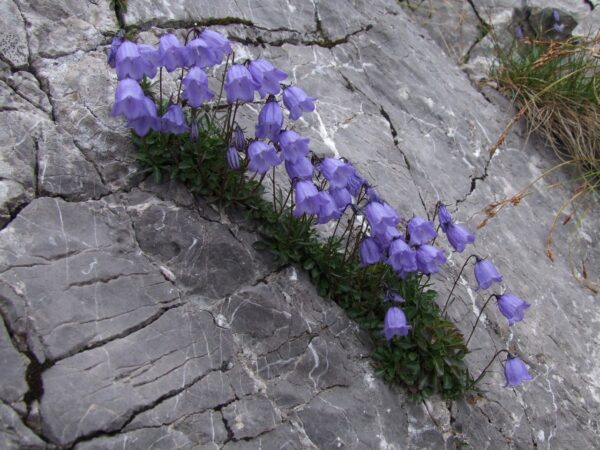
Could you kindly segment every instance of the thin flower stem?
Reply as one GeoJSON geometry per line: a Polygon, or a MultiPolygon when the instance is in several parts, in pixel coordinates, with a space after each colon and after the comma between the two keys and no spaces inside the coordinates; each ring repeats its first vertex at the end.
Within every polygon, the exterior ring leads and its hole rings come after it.
{"type": "Polygon", "coordinates": [[[448,306],[448,303],[457,284],[459,279],[471,258],[473,258],[477,256],[475,255],[470,255],[466,260],[461,269],[455,280],[452,288],[445,303],[444,307],[441,314],[443,316],[448,306]]]}
{"type": "Polygon", "coordinates": [[[480,375],[468,386],[467,390],[469,390],[474,386],[482,379],[485,374],[487,370],[492,364],[497,357],[502,353],[506,353],[510,355],[510,352],[506,349],[502,349],[498,351],[494,354],[494,355],[490,361],[482,371],[480,375]]]}
{"type": "Polygon", "coordinates": [[[162,66],[159,70],[159,96],[160,100],[159,107],[159,115],[162,115],[163,109],[163,98],[162,79],[162,66]]]}
{"type": "Polygon", "coordinates": [[[467,347],[473,335],[477,325],[484,311],[491,299],[495,297],[496,298],[498,297],[497,294],[491,294],[486,301],[480,311],[475,322],[471,332],[467,340],[465,344],[467,347]]]}
{"type": "Polygon", "coordinates": [[[276,192],[275,173],[275,166],[272,167],[272,172],[271,176],[272,180],[272,185],[273,205],[273,211],[276,212],[277,212],[276,198],[276,192]]]}
{"type": "MultiPolygon", "coordinates": [[[[217,100],[216,105],[220,105],[224,88],[224,84],[230,59],[230,58],[229,54],[226,60],[225,65],[225,66],[221,83],[219,95],[217,100]]],[[[211,123],[214,123],[214,121],[216,117],[217,108],[215,107],[213,111],[213,114],[211,118],[211,123]]],[[[234,57],[234,53],[233,52],[231,56],[232,61],[234,57]]]]}

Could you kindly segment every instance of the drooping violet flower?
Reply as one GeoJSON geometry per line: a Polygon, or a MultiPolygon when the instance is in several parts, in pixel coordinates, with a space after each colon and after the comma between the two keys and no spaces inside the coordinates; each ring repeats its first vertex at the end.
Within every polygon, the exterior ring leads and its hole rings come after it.
{"type": "Polygon", "coordinates": [[[206,29],[200,34],[200,38],[202,38],[216,55],[217,61],[215,64],[219,64],[222,60],[224,55],[232,53],[232,49],[229,40],[219,33],[213,30],[206,29]]]}
{"type": "Polygon", "coordinates": [[[410,238],[409,243],[411,245],[421,245],[425,244],[435,238],[437,234],[434,227],[433,222],[425,219],[418,216],[416,216],[408,221],[407,227],[410,238]]]}
{"type": "Polygon", "coordinates": [[[530,307],[530,304],[515,296],[507,293],[505,293],[497,297],[498,306],[501,313],[507,318],[509,326],[511,326],[516,322],[523,320],[525,310],[530,307]]]}
{"type": "Polygon", "coordinates": [[[390,244],[388,252],[389,256],[387,262],[395,271],[400,277],[404,277],[410,273],[416,272],[418,268],[417,266],[416,251],[413,249],[405,242],[401,239],[395,239],[390,244]]]}
{"type": "Polygon", "coordinates": [[[182,44],[174,34],[169,33],[160,37],[159,46],[157,57],[158,64],[165,67],[168,72],[172,72],[178,68],[182,68],[187,64],[189,49],[182,44]]]}
{"type": "Polygon", "coordinates": [[[346,208],[347,205],[352,204],[352,197],[349,191],[345,188],[329,188],[329,192],[333,197],[338,208],[342,210],[346,208]]]}
{"type": "Polygon", "coordinates": [[[118,79],[131,78],[139,81],[145,76],[152,78],[156,75],[157,69],[148,52],[143,47],[141,52],[139,46],[132,42],[124,40],[118,48],[115,59],[116,70],[118,79]]]}
{"type": "Polygon", "coordinates": [[[284,104],[290,113],[290,117],[292,120],[296,120],[301,116],[302,112],[309,112],[314,111],[315,107],[314,103],[316,99],[308,96],[303,90],[295,86],[288,86],[283,93],[283,100],[284,104]]]}
{"type": "Polygon", "coordinates": [[[452,246],[456,251],[460,252],[464,251],[467,244],[471,244],[475,241],[475,237],[463,224],[456,224],[450,223],[445,231],[448,240],[452,246]]]}
{"type": "Polygon", "coordinates": [[[309,159],[305,157],[302,157],[293,162],[285,161],[285,167],[289,177],[291,181],[296,180],[311,179],[313,175],[314,171],[314,167],[309,159]]]}
{"type": "Polygon", "coordinates": [[[558,10],[556,9],[554,9],[552,13],[554,21],[556,22],[560,22],[560,14],[558,10]]]}
{"type": "Polygon", "coordinates": [[[228,69],[224,85],[224,89],[227,94],[227,101],[231,104],[238,100],[245,102],[251,102],[254,98],[254,92],[258,85],[253,80],[249,71],[243,65],[235,64],[228,69]]]}
{"type": "Polygon", "coordinates": [[[124,41],[123,37],[118,34],[113,37],[113,38],[111,42],[111,45],[108,56],[108,61],[107,61],[110,67],[115,68],[116,66],[116,55],[118,50],[120,46],[124,41]]]}
{"type": "Polygon", "coordinates": [[[474,270],[475,275],[478,285],[478,289],[487,289],[495,282],[499,283],[502,282],[502,277],[492,262],[488,260],[478,258],[474,270]]]}
{"type": "Polygon", "coordinates": [[[276,152],[275,148],[260,141],[253,141],[248,148],[248,155],[249,159],[248,170],[262,174],[266,173],[271,167],[278,165],[281,161],[276,152]]]}
{"type": "Polygon", "coordinates": [[[187,47],[189,51],[187,65],[203,68],[221,63],[224,55],[231,53],[231,47],[229,41],[219,33],[211,30],[205,29],[198,37],[188,42],[187,47]]]}
{"type": "Polygon", "coordinates": [[[233,131],[233,137],[232,135],[233,144],[237,151],[242,152],[244,152],[246,148],[246,139],[245,139],[243,131],[239,125],[236,125],[233,131]]]}
{"type": "Polygon", "coordinates": [[[385,317],[384,324],[384,336],[389,342],[394,336],[398,336],[402,337],[408,335],[411,328],[411,326],[407,324],[407,320],[405,315],[401,308],[395,306],[391,306],[388,310],[385,317]]]}
{"type": "Polygon", "coordinates": [[[428,244],[420,245],[416,252],[417,267],[419,271],[427,275],[438,272],[440,266],[446,262],[446,257],[442,249],[440,249],[428,244]]]}
{"type": "Polygon", "coordinates": [[[394,209],[388,203],[373,202],[372,200],[365,208],[365,215],[372,231],[373,236],[377,239],[379,243],[385,247],[394,239],[398,238],[400,236],[400,232],[396,229],[396,225],[400,222],[400,217],[394,209]]]}
{"type": "Polygon", "coordinates": [[[148,44],[137,44],[138,50],[142,58],[148,62],[153,67],[153,71],[146,75],[150,77],[150,79],[154,77],[159,66],[158,57],[158,51],[152,46],[148,44]]]}
{"type": "Polygon", "coordinates": [[[259,113],[258,124],[256,128],[255,134],[257,138],[267,138],[274,142],[278,141],[282,125],[283,125],[283,114],[278,102],[274,100],[270,101],[267,101],[259,113]]]}
{"type": "Polygon", "coordinates": [[[359,251],[361,262],[360,266],[362,267],[380,262],[384,259],[383,251],[379,245],[374,238],[370,237],[365,237],[361,242],[359,246],[359,251]]]}
{"type": "Polygon", "coordinates": [[[349,177],[348,181],[347,188],[351,194],[355,197],[357,197],[363,185],[367,184],[366,180],[360,175],[354,166],[350,163],[347,163],[354,169],[354,173],[349,177]]]}
{"type": "Polygon", "coordinates": [[[452,217],[448,211],[446,206],[444,204],[440,204],[438,209],[438,213],[439,221],[442,231],[447,232],[447,227],[453,223],[453,221],[452,217]]]}
{"type": "Polygon", "coordinates": [[[160,120],[157,115],[156,106],[154,102],[146,96],[143,100],[147,114],[139,116],[133,119],[128,120],[127,126],[135,131],[138,136],[145,136],[151,128],[152,129],[159,132],[160,128],[160,120]]]}
{"type": "Polygon", "coordinates": [[[515,28],[515,36],[518,40],[522,40],[524,37],[524,33],[522,27],[519,25],[518,24],[515,28]]]}
{"type": "Polygon", "coordinates": [[[208,84],[208,78],[205,72],[197,66],[191,68],[183,79],[182,82],[184,89],[182,96],[193,108],[199,108],[205,101],[210,100],[215,96],[209,89],[208,84]]]}
{"type": "Polygon", "coordinates": [[[309,144],[309,138],[303,138],[297,133],[291,130],[287,130],[280,133],[279,138],[279,143],[282,149],[282,157],[287,161],[294,162],[301,158],[306,157],[309,151],[308,142],[309,144]]]}
{"type": "Polygon", "coordinates": [[[190,138],[192,142],[196,142],[198,140],[199,136],[199,129],[198,124],[195,120],[191,125],[190,138]]]}
{"type": "Polygon", "coordinates": [[[287,74],[273,66],[269,61],[262,59],[258,59],[250,62],[248,68],[254,80],[259,86],[258,91],[262,99],[268,94],[276,95],[281,91],[280,82],[287,78],[287,74]]]}
{"type": "Polygon", "coordinates": [[[292,214],[296,217],[302,216],[304,214],[311,215],[318,214],[322,204],[323,200],[316,186],[312,182],[303,180],[296,183],[294,189],[296,203],[292,214]]]}
{"type": "Polygon", "coordinates": [[[176,134],[181,134],[187,130],[187,126],[185,121],[185,117],[182,108],[177,104],[171,104],[168,108],[164,115],[161,118],[161,132],[170,132],[176,134]]]}
{"type": "Polygon", "coordinates": [[[354,170],[350,165],[336,158],[325,158],[321,163],[319,167],[320,171],[327,180],[332,188],[344,188],[347,186],[349,179],[353,174],[354,170]]]}
{"type": "Polygon", "coordinates": [[[240,164],[239,155],[235,147],[229,147],[227,151],[227,161],[229,168],[233,170],[237,170],[240,168],[240,164]]]}
{"type": "Polygon", "coordinates": [[[118,82],[115,95],[115,102],[112,111],[112,116],[124,115],[128,119],[132,120],[142,116],[146,116],[152,113],[148,106],[145,96],[141,87],[138,82],[130,78],[125,78],[118,82]]]}
{"type": "Polygon", "coordinates": [[[388,290],[383,300],[385,302],[391,301],[397,303],[404,303],[405,299],[401,296],[395,292],[391,290],[388,290]]]}
{"type": "Polygon", "coordinates": [[[336,205],[335,201],[329,192],[321,191],[320,194],[322,202],[319,211],[317,215],[317,224],[323,224],[335,219],[339,219],[342,213],[340,209],[336,205]]]}
{"type": "Polygon", "coordinates": [[[366,190],[366,194],[370,202],[371,201],[377,202],[381,203],[385,203],[376,189],[372,187],[368,187],[366,190]]]}
{"type": "Polygon", "coordinates": [[[529,373],[527,367],[519,357],[515,356],[509,355],[506,361],[504,370],[505,372],[506,383],[504,387],[520,385],[524,381],[532,380],[533,378],[529,373]]]}

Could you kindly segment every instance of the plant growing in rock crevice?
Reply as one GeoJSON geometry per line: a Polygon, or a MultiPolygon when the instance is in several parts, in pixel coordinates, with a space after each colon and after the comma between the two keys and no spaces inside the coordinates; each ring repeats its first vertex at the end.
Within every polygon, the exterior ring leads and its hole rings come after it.
{"type": "MultiPolygon", "coordinates": [[[[314,110],[316,101],[299,87],[284,83],[288,75],[263,59],[237,61],[226,38],[210,29],[191,29],[183,44],[172,34],[161,36],[158,49],[116,37],[111,46],[108,63],[115,68],[119,79],[113,113],[125,117],[139,151],[138,158],[142,167],[160,180],[165,177],[180,180],[196,193],[245,210],[258,226],[262,239],[256,246],[270,251],[279,264],[297,264],[308,272],[320,295],[335,301],[369,332],[374,344],[373,357],[378,373],[387,381],[400,383],[416,396],[423,397],[438,393],[445,398],[457,398],[472,389],[483,374],[474,381],[463,360],[469,351],[460,330],[445,318],[436,301],[437,293],[430,288],[429,279],[446,261],[446,252],[434,245],[440,227],[455,251],[462,252],[475,238],[468,229],[454,221],[444,205],[438,203],[434,220],[417,217],[405,219],[367,182],[350,162],[342,159],[320,157],[309,149],[309,142],[289,126],[284,127],[285,117],[291,122],[314,110]],[[257,92],[263,100],[253,137],[239,126],[236,116],[245,103],[254,102],[257,92]],[[223,67],[216,92],[209,88],[208,67],[223,67]],[[315,225],[329,223],[335,227],[325,240],[318,235],[315,225]],[[169,74],[176,79],[176,90],[167,94],[163,80],[169,74]],[[437,215],[439,224],[437,231],[434,223],[437,215]]],[[[480,289],[486,289],[503,279],[489,260],[476,257],[475,273],[480,289]]],[[[511,323],[521,319],[525,303],[515,296],[493,296],[511,323]]],[[[511,357],[506,368],[510,385],[525,378],[522,366],[511,357]]]]}

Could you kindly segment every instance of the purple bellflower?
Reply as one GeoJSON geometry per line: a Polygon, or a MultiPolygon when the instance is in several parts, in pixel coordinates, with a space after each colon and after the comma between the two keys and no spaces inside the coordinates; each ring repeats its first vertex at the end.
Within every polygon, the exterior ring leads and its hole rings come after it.
{"type": "Polygon", "coordinates": [[[164,115],[161,118],[161,131],[166,132],[170,132],[176,134],[180,134],[186,131],[188,127],[187,126],[185,121],[185,117],[181,106],[175,104],[171,104],[168,108],[164,115]]]}
{"type": "Polygon", "coordinates": [[[391,290],[388,290],[383,300],[385,302],[391,301],[397,303],[404,303],[405,299],[401,296],[395,292],[391,290]]]}
{"type": "Polygon", "coordinates": [[[411,326],[407,324],[407,320],[405,315],[403,311],[399,307],[393,306],[387,310],[384,322],[384,334],[385,338],[389,341],[395,336],[400,336],[400,337],[408,335],[411,326]]]}
{"type": "Polygon", "coordinates": [[[366,184],[366,180],[360,175],[354,166],[350,163],[348,163],[354,170],[353,174],[349,177],[348,181],[347,188],[351,194],[355,197],[357,197],[362,187],[362,186],[366,184]]]}
{"type": "Polygon", "coordinates": [[[332,188],[345,188],[348,184],[349,179],[352,175],[354,170],[349,164],[336,158],[325,158],[321,163],[319,168],[324,177],[326,178],[332,188]]]}
{"type": "Polygon", "coordinates": [[[387,245],[392,240],[400,236],[400,232],[396,229],[396,225],[400,222],[400,217],[394,209],[388,203],[373,202],[372,200],[365,208],[365,215],[370,226],[374,237],[383,245],[387,245]]]}
{"type": "Polygon", "coordinates": [[[317,224],[323,224],[328,222],[334,219],[338,219],[341,217],[342,211],[338,208],[334,199],[332,195],[328,192],[322,191],[320,194],[322,201],[319,211],[317,215],[317,224]]]}
{"type": "Polygon", "coordinates": [[[135,43],[128,41],[124,41],[118,48],[115,58],[116,70],[118,79],[131,78],[135,80],[141,80],[145,75],[152,79],[156,74],[156,66],[152,56],[146,49],[146,47],[136,45],[135,43]]]}
{"type": "Polygon", "coordinates": [[[361,262],[360,266],[362,267],[380,262],[384,259],[384,255],[381,248],[374,238],[370,237],[365,237],[361,242],[359,246],[359,251],[361,262]]]}
{"type": "Polygon", "coordinates": [[[235,147],[229,147],[227,151],[227,161],[229,168],[233,170],[237,170],[240,168],[240,164],[239,155],[235,147]]]}
{"type": "Polygon", "coordinates": [[[453,220],[445,205],[444,204],[440,204],[438,209],[439,221],[441,227],[444,232],[448,232],[447,231],[448,226],[452,224],[453,220]]]}
{"type": "Polygon", "coordinates": [[[408,221],[407,227],[410,238],[409,243],[411,245],[421,245],[425,244],[435,238],[437,234],[434,227],[433,222],[424,219],[418,216],[416,216],[408,221]]]}
{"type": "Polygon", "coordinates": [[[190,137],[190,138],[192,142],[196,142],[198,140],[199,136],[199,129],[197,121],[195,121],[191,124],[190,137]]]}
{"type": "Polygon", "coordinates": [[[254,92],[258,85],[252,78],[250,73],[247,68],[239,64],[234,64],[229,69],[227,73],[224,85],[224,88],[227,94],[227,101],[231,104],[238,100],[245,102],[251,102],[254,98],[254,92]]]}
{"type": "Polygon", "coordinates": [[[282,125],[283,125],[283,114],[278,102],[274,100],[267,102],[260,111],[255,133],[257,138],[267,138],[274,142],[278,141],[282,125]]]}
{"type": "Polygon", "coordinates": [[[146,116],[151,114],[151,110],[148,109],[148,105],[145,101],[146,98],[141,87],[136,80],[125,78],[118,82],[115,95],[115,102],[113,106],[112,113],[113,116],[123,115],[128,119],[135,119],[139,117],[146,116]]]}
{"type": "Polygon", "coordinates": [[[305,157],[302,157],[293,162],[285,160],[285,167],[289,177],[292,180],[299,179],[297,180],[307,179],[311,179],[313,175],[314,171],[314,167],[309,159],[305,157]]]}
{"type": "Polygon", "coordinates": [[[116,55],[118,50],[120,46],[124,41],[124,39],[118,34],[113,37],[113,38],[111,42],[111,45],[108,56],[108,63],[110,67],[115,68],[116,66],[116,55]]]}
{"type": "Polygon", "coordinates": [[[189,42],[186,47],[189,49],[188,60],[188,65],[203,68],[218,64],[222,61],[224,55],[231,53],[232,50],[229,41],[219,33],[211,30],[206,29],[197,37],[189,42]]]}
{"type": "Polygon", "coordinates": [[[253,141],[248,148],[248,155],[249,159],[248,170],[262,174],[266,173],[271,167],[278,165],[281,161],[276,152],[275,148],[260,141],[253,141]]]}
{"type": "Polygon", "coordinates": [[[520,385],[524,381],[532,380],[533,378],[529,373],[527,367],[520,358],[515,356],[509,355],[506,361],[504,370],[505,372],[506,383],[504,387],[520,385]]]}
{"type": "Polygon", "coordinates": [[[239,125],[236,125],[236,126],[233,131],[233,146],[240,152],[244,152],[246,148],[246,140],[244,136],[244,132],[243,131],[239,125]]]}
{"type": "Polygon", "coordinates": [[[345,188],[329,188],[329,192],[333,197],[338,208],[344,210],[348,204],[352,204],[352,197],[349,191],[345,188]]]}
{"type": "Polygon", "coordinates": [[[417,254],[415,250],[411,248],[408,244],[401,239],[396,239],[391,242],[388,250],[389,256],[387,262],[402,279],[409,273],[416,272],[418,268],[416,258],[417,254]]]}
{"type": "Polygon", "coordinates": [[[293,214],[296,218],[304,214],[311,215],[319,213],[323,200],[316,186],[311,181],[298,181],[295,186],[295,194],[296,202],[293,214]]]}
{"type": "Polygon", "coordinates": [[[416,257],[418,270],[423,273],[428,275],[439,271],[439,267],[446,262],[446,257],[444,254],[443,250],[440,249],[428,244],[420,245],[416,252],[416,257]]]}
{"type": "Polygon", "coordinates": [[[166,68],[168,72],[172,72],[178,68],[184,67],[187,63],[189,49],[182,44],[174,34],[169,33],[160,37],[157,59],[158,63],[166,68]]]}
{"type": "Polygon", "coordinates": [[[499,283],[502,282],[502,277],[492,262],[488,260],[478,258],[474,270],[475,275],[478,285],[478,289],[487,289],[495,282],[499,283]]]}
{"type": "Polygon", "coordinates": [[[381,197],[379,193],[376,189],[372,187],[368,187],[366,190],[366,194],[370,202],[371,201],[377,202],[381,203],[384,203],[384,201],[381,197]]]}
{"type": "Polygon", "coordinates": [[[133,119],[128,120],[127,126],[135,131],[138,136],[145,136],[151,128],[152,129],[159,132],[160,128],[160,120],[157,115],[156,106],[154,102],[146,96],[143,101],[145,105],[145,109],[148,113],[133,119]]]}
{"type": "Polygon", "coordinates": [[[309,138],[303,138],[297,133],[291,130],[287,130],[280,133],[279,138],[279,143],[282,149],[282,157],[287,161],[294,162],[301,158],[306,157],[309,151],[308,142],[309,144],[309,138]]]}
{"type": "Polygon", "coordinates": [[[269,61],[262,59],[258,59],[250,62],[248,68],[254,80],[259,86],[258,91],[262,99],[268,94],[277,95],[281,91],[280,83],[281,81],[287,78],[287,74],[284,72],[274,67],[269,61]]]}
{"type": "Polygon", "coordinates": [[[475,241],[475,237],[464,225],[451,223],[447,227],[445,231],[448,240],[454,249],[459,252],[463,252],[467,244],[471,244],[475,241]]]}
{"type": "Polygon", "coordinates": [[[191,68],[183,79],[181,84],[185,87],[182,96],[193,108],[201,107],[202,103],[215,97],[208,87],[208,78],[205,72],[197,66],[191,68]]]}
{"type": "Polygon", "coordinates": [[[314,111],[315,107],[314,103],[316,99],[308,96],[302,89],[294,86],[288,86],[283,93],[283,100],[284,104],[290,113],[290,117],[293,121],[299,119],[303,111],[308,112],[314,111]]]}
{"type": "Polygon", "coordinates": [[[217,60],[216,65],[222,61],[224,55],[232,53],[232,49],[229,41],[221,34],[215,31],[209,29],[205,29],[200,35],[200,36],[208,45],[216,55],[217,60]]]}
{"type": "Polygon", "coordinates": [[[523,320],[525,310],[530,307],[530,304],[515,296],[507,293],[505,293],[497,297],[498,306],[501,313],[507,318],[509,326],[511,326],[516,322],[523,320]]]}
{"type": "Polygon", "coordinates": [[[518,24],[515,28],[515,37],[519,40],[525,39],[524,38],[524,33],[522,27],[519,25],[518,24]]]}

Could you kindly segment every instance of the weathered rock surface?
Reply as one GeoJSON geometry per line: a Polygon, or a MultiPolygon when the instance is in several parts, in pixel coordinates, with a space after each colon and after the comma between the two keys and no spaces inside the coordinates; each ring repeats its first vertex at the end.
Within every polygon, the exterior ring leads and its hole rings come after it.
{"type": "MultiPolygon", "coordinates": [[[[583,259],[590,269],[599,265],[599,215],[593,212],[578,230],[560,226],[555,235],[555,263],[545,257],[546,234],[555,212],[571,194],[567,186],[549,191],[544,180],[519,206],[504,210],[480,231],[475,251],[492,258],[504,276],[506,288],[533,304],[524,321],[511,328],[494,308],[487,311],[473,341],[481,349],[469,355],[470,370],[477,375],[495,349],[510,347],[528,364],[535,379],[515,389],[503,389],[502,367],[497,362],[484,380],[485,398],[447,403],[433,399],[424,404],[411,402],[401,390],[384,385],[370,367],[368,339],[336,305],[321,300],[303,272],[292,267],[280,268],[251,246],[257,238],[239,218],[197,199],[176,183],[155,185],[137,170],[127,129],[110,115],[117,78],[104,60],[109,35],[117,31],[117,18],[106,1],[61,3],[15,0],[2,4],[0,44],[0,113],[4,126],[0,132],[0,362],[0,448],[146,449],[337,448],[600,448],[600,376],[597,297],[574,280],[568,256],[578,271],[583,259]]],[[[197,22],[216,25],[235,42],[237,56],[266,56],[319,101],[316,112],[304,116],[295,129],[311,138],[311,147],[316,153],[348,157],[405,216],[429,212],[438,199],[452,206],[457,217],[475,226],[484,205],[512,194],[556,162],[549,150],[519,126],[492,158],[488,152],[514,113],[499,96],[479,93],[445,51],[462,57],[478,36],[477,14],[502,20],[521,2],[427,2],[432,9],[431,24],[394,1],[153,2],[129,0],[124,23],[144,28],[143,36],[154,39],[166,30],[197,22]]],[[[468,273],[460,282],[450,316],[468,333],[485,299],[468,273]]],[[[556,5],[541,1],[532,6],[557,7],[583,21],[588,8],[582,2],[562,1],[556,5]]],[[[464,260],[453,254],[450,268],[436,281],[443,293],[464,260]]],[[[565,181],[570,174],[558,173],[551,182],[565,181]]]]}

